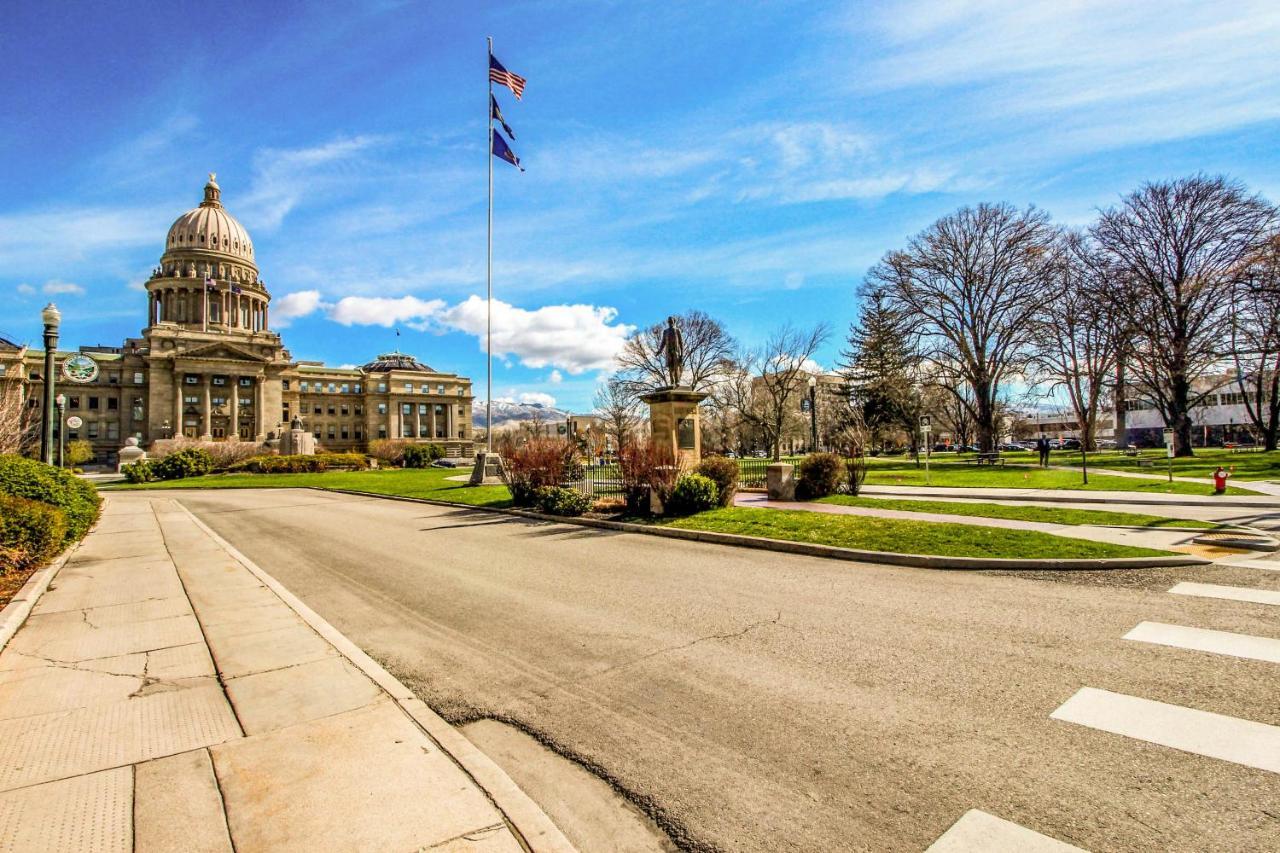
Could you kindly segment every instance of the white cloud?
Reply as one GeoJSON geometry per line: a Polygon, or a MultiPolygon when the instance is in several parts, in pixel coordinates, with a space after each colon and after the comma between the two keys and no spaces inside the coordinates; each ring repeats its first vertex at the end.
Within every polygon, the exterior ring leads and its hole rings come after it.
{"type": "Polygon", "coordinates": [[[241,204],[246,220],[256,226],[273,231],[307,194],[325,190],[340,182],[344,172],[356,155],[381,141],[371,135],[332,140],[322,145],[297,149],[263,149],[255,154],[253,183],[247,196],[241,204]]]}
{"type": "Polygon", "coordinates": [[[279,328],[286,328],[293,319],[309,315],[321,307],[322,303],[320,292],[316,290],[305,290],[286,294],[274,299],[271,310],[274,325],[279,328]]]}
{"type": "Polygon", "coordinates": [[[19,294],[26,295],[31,295],[36,293],[36,289],[28,283],[20,283],[16,289],[19,294]]]}
{"type": "MultiPolygon", "coordinates": [[[[493,341],[495,353],[513,355],[529,368],[559,367],[575,375],[587,370],[608,368],[612,364],[623,343],[634,327],[617,322],[617,310],[611,307],[581,304],[544,306],[533,310],[522,309],[495,299],[493,303],[493,341]]],[[[442,312],[438,319],[443,325],[475,335],[483,349],[485,341],[486,301],[475,295],[442,312]]]]}
{"type": "Polygon", "coordinates": [[[134,279],[127,283],[126,287],[131,290],[141,292],[146,292],[146,285],[144,280],[140,279],[134,279]]]}
{"type": "Polygon", "coordinates": [[[442,299],[424,300],[411,296],[404,296],[399,298],[347,296],[328,308],[328,315],[330,319],[343,325],[376,325],[388,327],[403,323],[415,329],[424,330],[433,319],[439,316],[446,304],[442,299]]]}
{"type": "Polygon", "coordinates": [[[54,280],[49,280],[42,287],[43,293],[51,295],[84,295],[86,292],[84,288],[78,284],[54,280]]]}
{"type": "Polygon", "coordinates": [[[519,395],[519,402],[524,404],[539,405],[549,408],[555,407],[556,402],[556,398],[549,394],[538,392],[524,392],[519,395]]]}
{"type": "Polygon", "coordinates": [[[557,369],[553,369],[546,379],[551,384],[560,384],[563,380],[563,374],[557,369]]]}

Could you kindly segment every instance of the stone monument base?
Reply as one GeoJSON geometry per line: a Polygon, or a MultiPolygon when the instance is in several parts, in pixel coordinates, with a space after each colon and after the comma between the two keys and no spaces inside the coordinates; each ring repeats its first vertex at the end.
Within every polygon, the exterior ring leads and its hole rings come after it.
{"type": "Polygon", "coordinates": [[[669,450],[672,459],[685,469],[697,465],[701,458],[701,442],[699,404],[708,395],[686,387],[673,387],[656,390],[640,398],[650,406],[650,422],[652,439],[655,445],[669,450]]]}
{"type": "Polygon", "coordinates": [[[479,485],[505,485],[504,471],[501,458],[497,453],[481,451],[476,454],[475,466],[470,477],[469,484],[474,486],[479,485]]]}

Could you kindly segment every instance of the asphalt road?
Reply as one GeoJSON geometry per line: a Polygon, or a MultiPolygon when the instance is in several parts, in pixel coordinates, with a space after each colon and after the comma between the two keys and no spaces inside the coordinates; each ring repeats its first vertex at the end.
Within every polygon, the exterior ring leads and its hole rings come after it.
{"type": "Polygon", "coordinates": [[[686,848],[733,850],[923,850],[969,808],[980,809],[1090,850],[1274,850],[1280,848],[1280,775],[1050,718],[1081,687],[1091,687],[1280,726],[1280,665],[1120,639],[1139,622],[1155,621],[1280,639],[1280,607],[1168,594],[1180,579],[1280,590],[1280,572],[1213,567],[1132,574],[1115,583],[1103,575],[997,575],[882,567],[525,521],[483,512],[299,490],[170,493],[401,678],[443,715],[458,723],[489,717],[513,722],[604,776],[649,812],[686,848]]]}

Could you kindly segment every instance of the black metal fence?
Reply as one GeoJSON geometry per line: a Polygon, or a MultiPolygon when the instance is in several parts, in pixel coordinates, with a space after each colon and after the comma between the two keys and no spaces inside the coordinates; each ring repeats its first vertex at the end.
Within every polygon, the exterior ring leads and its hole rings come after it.
{"type": "Polygon", "coordinates": [[[739,470],[739,488],[764,488],[766,484],[766,468],[773,460],[766,458],[747,457],[737,459],[739,470]]]}
{"type": "Polygon", "coordinates": [[[585,465],[579,471],[575,471],[575,476],[563,485],[572,488],[589,497],[596,499],[615,497],[625,497],[620,470],[616,464],[609,463],[604,465],[585,465]]]}

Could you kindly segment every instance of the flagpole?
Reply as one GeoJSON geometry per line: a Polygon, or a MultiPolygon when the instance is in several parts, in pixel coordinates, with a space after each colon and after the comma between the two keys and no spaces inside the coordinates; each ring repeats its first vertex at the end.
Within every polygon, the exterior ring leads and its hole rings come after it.
{"type": "Polygon", "coordinates": [[[202,287],[203,293],[202,328],[202,332],[208,332],[208,326],[209,298],[208,300],[209,286],[207,277],[202,287]]]}
{"type": "Polygon", "coordinates": [[[486,451],[491,455],[493,451],[492,401],[492,302],[493,296],[492,281],[493,209],[493,111],[492,107],[493,85],[489,72],[490,60],[492,56],[492,37],[487,37],[488,56],[486,60],[486,78],[488,82],[488,97],[486,101],[486,112],[488,116],[488,142],[485,153],[488,170],[487,276],[486,332],[487,372],[486,409],[486,451]]]}

